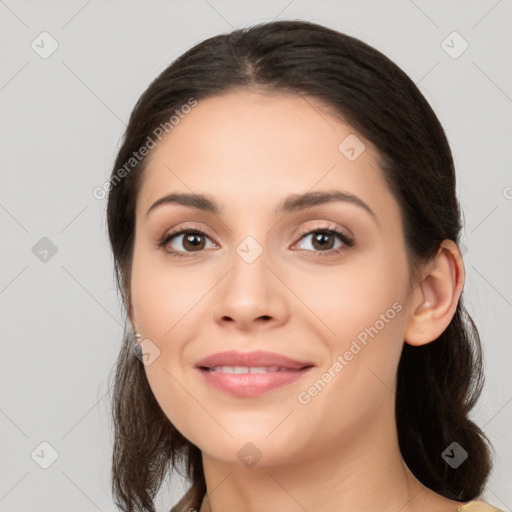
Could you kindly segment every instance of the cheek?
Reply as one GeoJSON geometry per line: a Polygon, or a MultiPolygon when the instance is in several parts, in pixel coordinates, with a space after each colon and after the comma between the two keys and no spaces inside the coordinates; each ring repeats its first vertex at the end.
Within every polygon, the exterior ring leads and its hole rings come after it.
{"type": "Polygon", "coordinates": [[[336,273],[323,281],[323,295],[317,290],[312,296],[312,306],[329,328],[332,334],[329,338],[330,361],[326,361],[324,370],[336,375],[335,379],[326,374],[325,380],[332,381],[331,392],[336,394],[336,400],[349,391],[355,399],[354,406],[370,392],[372,388],[393,389],[396,369],[403,345],[403,337],[406,324],[405,303],[407,295],[408,278],[406,262],[391,262],[383,256],[336,273]],[[340,363],[333,368],[334,361],[340,363]]]}
{"type": "MultiPolygon", "coordinates": [[[[191,279],[191,273],[180,271],[162,259],[142,252],[134,254],[131,283],[132,302],[139,329],[145,338],[152,338],[157,342],[164,343],[167,339],[171,338],[178,327],[180,322],[186,315],[194,314],[194,308],[206,294],[208,290],[208,283],[203,279],[191,279]]],[[[197,276],[204,276],[198,272],[197,276]]]]}
{"type": "Polygon", "coordinates": [[[393,330],[400,330],[402,316],[399,310],[403,310],[406,293],[407,276],[403,269],[399,272],[390,271],[390,266],[382,259],[375,258],[374,260],[340,268],[301,285],[297,284],[296,289],[305,299],[309,307],[324,323],[331,333],[335,344],[342,344],[359,336],[363,339],[365,331],[375,325],[379,331],[391,331],[390,326],[394,323],[393,330]]]}
{"type": "MultiPolygon", "coordinates": [[[[207,283],[203,282],[201,287],[199,279],[193,280],[183,272],[172,270],[171,266],[156,262],[154,257],[141,251],[134,254],[131,282],[132,301],[137,324],[144,340],[149,340],[153,345],[149,345],[157,354],[150,364],[144,366],[149,385],[155,398],[168,418],[178,430],[190,437],[190,425],[194,422],[190,409],[190,395],[184,390],[185,378],[185,369],[183,365],[183,357],[188,341],[195,339],[198,335],[198,323],[190,321],[202,307],[201,297],[208,291],[207,283]]],[[[196,415],[202,412],[195,410],[196,415]]]]}
{"type": "Polygon", "coordinates": [[[204,338],[204,326],[212,312],[207,296],[215,282],[210,272],[198,268],[192,271],[190,267],[180,269],[162,257],[141,249],[134,252],[131,281],[132,304],[138,328],[144,340],[150,340],[156,347],[158,355],[151,364],[145,367],[150,384],[157,399],[172,400],[175,407],[188,403],[186,394],[180,400],[182,389],[179,385],[192,364],[192,359],[189,353],[197,341],[204,338]]]}
{"type": "Polygon", "coordinates": [[[355,271],[335,282],[331,280],[329,292],[315,297],[315,305],[322,314],[322,319],[336,335],[328,337],[329,358],[315,377],[305,382],[297,397],[305,426],[322,431],[326,439],[336,442],[342,429],[347,437],[356,436],[379,416],[380,412],[390,408],[394,398],[396,370],[403,345],[403,335],[405,323],[405,292],[383,273],[366,266],[359,276],[355,271]],[[325,425],[324,418],[330,418],[325,425]]]}

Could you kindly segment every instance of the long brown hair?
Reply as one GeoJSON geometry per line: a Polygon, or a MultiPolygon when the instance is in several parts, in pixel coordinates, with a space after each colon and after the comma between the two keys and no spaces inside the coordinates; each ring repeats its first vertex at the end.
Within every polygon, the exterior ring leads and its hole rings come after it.
{"type": "MultiPolygon", "coordinates": [[[[409,260],[416,266],[432,258],[443,240],[449,239],[459,243],[461,224],[455,186],[455,172],[451,151],[444,131],[434,112],[410,78],[386,56],[359,40],[320,25],[304,21],[280,21],[256,25],[207,39],[180,56],[153,81],[135,105],[112,171],[107,206],[108,232],[113,253],[117,283],[127,313],[130,302],[130,273],[134,239],[136,199],[147,159],[133,157],[184,104],[237,88],[246,88],[303,95],[321,100],[377,147],[380,158],[379,164],[401,209],[409,260]]],[[[417,479],[432,490],[450,499],[469,502],[482,492],[491,469],[491,444],[480,428],[468,418],[481,392],[483,381],[481,346],[477,330],[460,300],[451,323],[438,339],[419,348],[404,344],[398,369],[396,401],[396,417],[400,449],[404,460],[417,479]],[[453,442],[459,443],[469,455],[469,461],[453,470],[440,455],[453,442]]],[[[133,333],[126,327],[113,382],[112,411],[114,434],[112,469],[112,491],[118,507],[124,511],[154,511],[154,499],[165,477],[173,470],[183,468],[191,483],[189,490],[173,510],[199,509],[206,490],[200,450],[177,431],[160,408],[149,386],[143,365],[133,353],[133,333]]]]}

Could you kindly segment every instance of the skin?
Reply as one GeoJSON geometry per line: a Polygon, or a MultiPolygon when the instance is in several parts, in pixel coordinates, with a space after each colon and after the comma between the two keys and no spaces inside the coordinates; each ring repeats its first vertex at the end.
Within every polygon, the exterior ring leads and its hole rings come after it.
{"type": "MultiPolygon", "coordinates": [[[[137,202],[135,241],[132,272],[130,317],[134,329],[161,350],[159,356],[145,368],[151,388],[164,413],[182,434],[201,449],[209,495],[200,511],[331,511],[454,512],[461,504],[426,489],[409,471],[400,454],[394,412],[397,367],[404,341],[416,346],[432,341],[446,328],[455,311],[465,278],[461,256],[454,242],[444,241],[435,259],[422,267],[418,280],[413,280],[406,254],[399,205],[385,183],[374,147],[347,124],[330,114],[327,107],[315,99],[237,90],[203,100],[152,150],[137,202]],[[211,388],[193,366],[198,359],[226,349],[271,351],[316,364],[310,374],[297,382],[256,397],[234,397],[211,388]],[[402,308],[307,404],[299,403],[298,394],[309,389],[351,346],[352,341],[397,302],[402,308]],[[276,216],[273,209],[290,193],[340,190],[358,196],[375,214],[349,202],[331,202],[276,216]],[[224,208],[218,215],[177,204],[166,204],[146,213],[154,202],[172,192],[209,194],[224,208]],[[310,235],[300,238],[300,229],[321,231],[327,226],[354,236],[356,245],[326,256],[310,235]],[[179,234],[162,249],[157,242],[172,229],[181,227],[205,231],[204,248],[197,251],[179,234]],[[366,148],[355,161],[349,161],[337,148],[349,134],[356,134],[366,148]],[[250,234],[263,252],[249,264],[235,250],[250,234]],[[262,457],[252,468],[243,464],[236,455],[248,441],[257,447],[262,457]],[[191,257],[172,257],[168,251],[173,249],[191,257]]],[[[334,235],[334,249],[344,244],[334,235]]]]}

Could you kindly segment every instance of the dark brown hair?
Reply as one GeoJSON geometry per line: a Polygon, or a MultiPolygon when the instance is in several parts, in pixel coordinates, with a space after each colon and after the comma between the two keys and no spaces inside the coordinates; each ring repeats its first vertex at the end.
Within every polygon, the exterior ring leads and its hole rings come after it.
{"type": "MultiPolygon", "coordinates": [[[[135,105],[112,171],[107,209],[108,230],[113,253],[117,283],[127,312],[130,304],[130,273],[134,239],[136,199],[147,159],[133,159],[134,153],[144,146],[155,131],[192,98],[196,101],[239,88],[312,97],[322,101],[376,147],[380,157],[379,165],[401,209],[406,244],[412,269],[434,257],[441,242],[446,239],[459,243],[461,224],[459,207],[456,196],[454,163],[446,135],[434,112],[410,78],[386,56],[359,40],[320,25],[304,21],[280,21],[256,25],[207,39],[180,56],[153,81],[135,105]],[[119,171],[124,165],[125,172],[121,180],[119,171]]],[[[400,449],[407,466],[424,485],[451,500],[470,501],[482,492],[491,469],[491,444],[480,428],[468,417],[482,390],[483,378],[481,347],[477,330],[460,300],[451,323],[438,339],[421,347],[404,344],[397,375],[396,416],[400,449]],[[440,455],[453,442],[459,443],[469,455],[469,460],[453,470],[440,455]]],[[[154,499],[164,479],[172,469],[184,468],[192,486],[174,510],[199,509],[206,490],[200,450],[179,433],[161,410],[148,384],[143,364],[133,354],[133,333],[126,329],[113,384],[112,410],[115,432],[112,472],[112,490],[117,504],[123,511],[154,510],[154,499]]]]}

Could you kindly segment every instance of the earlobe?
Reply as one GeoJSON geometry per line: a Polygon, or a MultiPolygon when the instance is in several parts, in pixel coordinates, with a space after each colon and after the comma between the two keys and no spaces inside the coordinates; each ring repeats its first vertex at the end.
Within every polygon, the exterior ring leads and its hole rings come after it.
{"type": "Polygon", "coordinates": [[[450,240],[446,240],[441,243],[435,258],[426,268],[426,273],[413,296],[412,310],[405,334],[405,342],[411,345],[418,346],[426,344],[438,338],[450,323],[456,310],[461,295],[465,277],[464,267],[460,251],[455,243],[450,240]]]}

